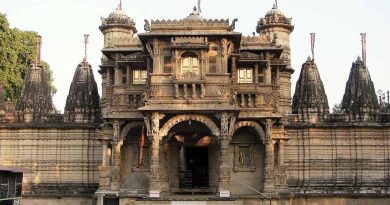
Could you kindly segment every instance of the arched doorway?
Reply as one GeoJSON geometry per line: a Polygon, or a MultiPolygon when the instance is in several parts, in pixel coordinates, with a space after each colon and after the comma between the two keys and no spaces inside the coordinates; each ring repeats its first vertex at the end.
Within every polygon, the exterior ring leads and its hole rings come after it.
{"type": "Polygon", "coordinates": [[[123,144],[121,147],[121,161],[120,176],[121,180],[120,189],[125,192],[141,194],[147,194],[149,187],[149,174],[150,160],[149,151],[150,143],[149,139],[146,135],[146,131],[144,127],[142,121],[137,123],[130,123],[122,129],[123,140],[124,138],[123,144]]]}
{"type": "Polygon", "coordinates": [[[194,118],[189,118],[184,121],[178,123],[174,125],[163,139],[164,146],[166,150],[169,150],[167,154],[167,168],[169,175],[168,177],[170,189],[172,193],[205,193],[216,192],[218,184],[218,153],[217,138],[213,135],[208,126],[197,120],[191,120],[194,118]]]}
{"type": "Polygon", "coordinates": [[[257,195],[256,191],[261,192],[263,191],[264,187],[265,159],[265,146],[263,141],[265,133],[261,127],[256,122],[238,122],[236,128],[236,129],[229,147],[229,158],[232,163],[230,164],[232,172],[231,173],[231,178],[230,182],[231,194],[236,195],[257,195]]]}

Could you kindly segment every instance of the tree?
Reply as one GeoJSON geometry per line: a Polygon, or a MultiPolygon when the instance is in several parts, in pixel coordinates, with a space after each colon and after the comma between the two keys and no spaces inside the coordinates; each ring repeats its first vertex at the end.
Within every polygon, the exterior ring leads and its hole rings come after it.
{"type": "Polygon", "coordinates": [[[380,112],[386,112],[386,113],[390,112],[390,92],[389,90],[385,91],[384,91],[380,89],[378,91],[377,89],[377,94],[379,99],[380,105],[380,112]]]}
{"type": "Polygon", "coordinates": [[[341,106],[341,104],[334,104],[333,108],[332,109],[332,113],[334,114],[338,114],[343,113],[341,106]]]}
{"type": "MultiPolygon", "coordinates": [[[[16,28],[11,29],[5,14],[0,13],[0,83],[3,87],[5,92],[4,94],[6,98],[10,98],[16,104],[20,96],[25,72],[29,65],[35,61],[36,57],[36,39],[37,33],[32,31],[23,31],[16,28]]],[[[57,91],[53,84],[52,73],[48,64],[44,62],[44,67],[47,71],[50,79],[48,79],[52,89],[52,95],[57,91]]]]}

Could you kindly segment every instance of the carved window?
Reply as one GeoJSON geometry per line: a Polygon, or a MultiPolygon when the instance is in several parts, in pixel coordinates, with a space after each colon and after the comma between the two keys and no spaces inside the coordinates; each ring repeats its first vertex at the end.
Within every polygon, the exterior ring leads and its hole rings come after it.
{"type": "Polygon", "coordinates": [[[136,69],[134,70],[133,71],[133,84],[146,84],[147,76],[147,72],[146,70],[136,69]]]}
{"type": "Polygon", "coordinates": [[[121,68],[121,72],[122,76],[121,75],[122,83],[122,84],[126,84],[127,82],[127,68],[121,68]]]}
{"type": "Polygon", "coordinates": [[[253,83],[253,69],[249,68],[242,68],[238,69],[238,83],[253,83]]]}
{"type": "Polygon", "coordinates": [[[217,57],[215,56],[209,56],[209,64],[208,73],[217,73],[217,57]]]}
{"type": "Polygon", "coordinates": [[[168,74],[173,73],[172,58],[172,56],[170,55],[164,55],[163,58],[164,65],[163,68],[163,73],[167,73],[168,74]]]}
{"type": "Polygon", "coordinates": [[[199,65],[199,61],[198,58],[194,57],[184,57],[182,60],[181,72],[182,74],[191,73],[198,75],[199,75],[200,71],[199,65]]]}
{"type": "Polygon", "coordinates": [[[235,152],[234,155],[234,171],[237,172],[254,172],[256,169],[255,165],[254,152],[255,154],[254,145],[252,144],[239,144],[234,147],[235,152]]]}
{"type": "Polygon", "coordinates": [[[210,47],[210,51],[208,53],[208,68],[207,72],[210,73],[217,73],[218,69],[218,65],[217,60],[219,49],[216,45],[210,47]]]}
{"type": "Polygon", "coordinates": [[[264,69],[260,68],[259,67],[258,77],[258,81],[260,84],[264,84],[265,82],[265,74],[264,69]]]}

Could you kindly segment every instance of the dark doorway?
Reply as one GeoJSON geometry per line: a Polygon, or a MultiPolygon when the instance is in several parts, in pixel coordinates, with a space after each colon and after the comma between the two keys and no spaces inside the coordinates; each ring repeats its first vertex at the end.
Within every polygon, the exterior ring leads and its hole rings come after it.
{"type": "Polygon", "coordinates": [[[185,162],[182,164],[185,164],[185,168],[180,171],[180,184],[181,188],[186,189],[201,189],[209,187],[209,174],[208,151],[208,147],[181,147],[184,148],[185,154],[184,158],[185,162]]]}
{"type": "Polygon", "coordinates": [[[119,198],[104,198],[104,203],[102,204],[107,205],[119,205],[119,198]]]}

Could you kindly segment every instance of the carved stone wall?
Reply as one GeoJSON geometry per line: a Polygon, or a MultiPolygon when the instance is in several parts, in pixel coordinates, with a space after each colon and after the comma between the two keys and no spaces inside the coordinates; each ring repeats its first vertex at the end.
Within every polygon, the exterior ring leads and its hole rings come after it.
{"type": "Polygon", "coordinates": [[[24,176],[23,183],[23,195],[28,196],[40,196],[44,195],[53,196],[91,196],[97,188],[99,180],[99,175],[97,167],[101,164],[101,155],[102,157],[101,144],[95,138],[95,129],[91,127],[82,128],[69,126],[41,128],[37,127],[24,128],[12,127],[6,127],[0,124],[0,164],[8,166],[23,167],[29,170],[24,176]]]}
{"type": "Polygon", "coordinates": [[[287,143],[285,147],[285,161],[288,176],[287,180],[289,191],[298,194],[318,195],[329,196],[334,195],[353,196],[376,195],[389,195],[390,173],[389,171],[390,129],[389,125],[379,128],[375,125],[371,126],[343,126],[339,124],[331,126],[303,127],[297,126],[288,126],[287,129],[288,134],[291,138],[287,143]]]}

